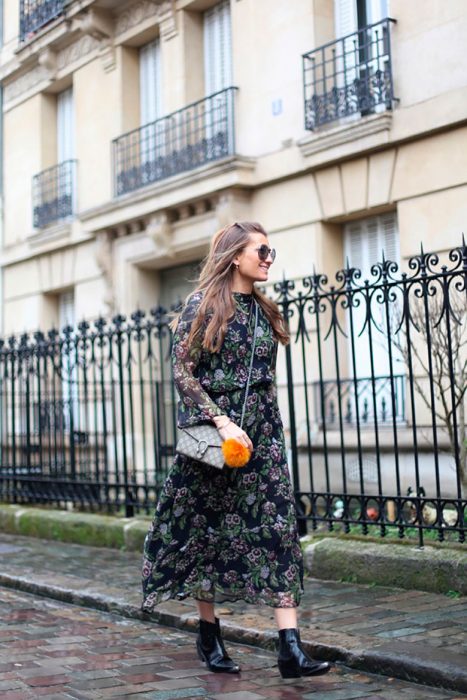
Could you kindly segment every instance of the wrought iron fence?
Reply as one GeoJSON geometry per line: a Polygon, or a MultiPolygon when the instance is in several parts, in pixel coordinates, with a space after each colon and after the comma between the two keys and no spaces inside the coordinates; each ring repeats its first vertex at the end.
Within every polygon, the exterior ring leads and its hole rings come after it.
{"type": "Polygon", "coordinates": [[[354,33],[324,45],[303,55],[303,70],[305,113],[305,129],[312,130],[326,123],[358,113],[364,116],[379,110],[391,110],[395,101],[393,86],[390,32],[391,23],[396,21],[388,18],[378,23],[366,26],[354,33]]]}
{"type": "MultiPolygon", "coordinates": [[[[440,540],[447,537],[465,541],[467,469],[466,393],[467,389],[467,249],[465,244],[449,253],[444,264],[434,255],[422,253],[409,261],[408,273],[400,273],[395,263],[385,261],[373,267],[371,281],[361,281],[359,271],[350,267],[337,273],[335,285],[318,273],[297,281],[283,281],[275,287],[276,298],[289,324],[292,342],[278,354],[278,387],[301,526],[349,531],[356,527],[363,533],[398,534],[416,533],[421,544],[428,529],[440,540]]],[[[171,339],[166,310],[158,308],[149,313],[136,312],[128,319],[118,315],[110,322],[80,323],[79,327],[0,340],[0,497],[7,501],[63,504],[69,501],[89,507],[151,512],[172,461],[176,437],[175,394],[169,362],[171,339]]]]}
{"type": "Polygon", "coordinates": [[[114,191],[116,196],[131,192],[147,185],[220,159],[235,153],[234,99],[236,88],[230,87],[189,105],[182,109],[125,134],[113,140],[114,176],[114,191]]]}
{"type": "Polygon", "coordinates": [[[77,160],[66,160],[33,176],[33,223],[35,228],[41,228],[70,216],[74,213],[75,204],[76,170],[77,160]]]}
{"type": "Polygon", "coordinates": [[[32,35],[45,25],[59,16],[64,12],[65,0],[20,0],[20,40],[25,41],[32,35]]]}
{"type": "Polygon", "coordinates": [[[394,533],[401,537],[413,527],[422,545],[425,530],[435,531],[438,540],[453,536],[464,542],[467,517],[467,431],[466,427],[467,359],[467,249],[465,244],[449,253],[443,266],[436,255],[422,253],[408,261],[409,273],[400,273],[396,264],[387,260],[372,267],[371,281],[360,281],[360,271],[350,267],[337,273],[335,286],[318,273],[297,282],[285,281],[276,286],[279,304],[288,320],[293,339],[283,356],[279,374],[286,377],[282,390],[282,403],[288,407],[288,435],[294,484],[303,520],[308,519],[313,527],[340,528],[347,532],[357,525],[362,533],[375,532],[383,536],[394,533]],[[381,395],[385,397],[384,416],[381,410],[381,395]],[[330,395],[334,406],[330,413],[330,395]],[[367,402],[360,400],[365,392],[367,402]]]}

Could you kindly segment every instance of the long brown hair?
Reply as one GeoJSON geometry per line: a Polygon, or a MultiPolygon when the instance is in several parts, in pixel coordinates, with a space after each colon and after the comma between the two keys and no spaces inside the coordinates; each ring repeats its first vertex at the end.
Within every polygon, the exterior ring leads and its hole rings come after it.
{"type": "MultiPolygon", "coordinates": [[[[250,240],[250,233],[260,233],[266,236],[266,232],[258,222],[235,222],[218,231],[212,238],[210,249],[202,267],[196,289],[188,296],[187,301],[194,293],[201,292],[202,298],[195,318],[192,324],[188,338],[188,344],[200,333],[207,319],[209,319],[203,336],[202,347],[211,352],[218,352],[224,340],[228,322],[235,314],[235,304],[232,293],[234,267],[233,260],[246,246],[250,240]]],[[[276,303],[254,287],[253,296],[262,308],[272,327],[274,336],[279,343],[286,344],[290,341],[284,320],[276,303]]],[[[176,328],[178,321],[177,316],[172,323],[172,328],[176,328]]]]}

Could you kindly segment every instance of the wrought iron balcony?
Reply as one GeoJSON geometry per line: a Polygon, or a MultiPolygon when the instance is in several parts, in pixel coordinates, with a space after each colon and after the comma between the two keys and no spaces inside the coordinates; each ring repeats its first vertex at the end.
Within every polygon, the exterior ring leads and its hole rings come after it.
{"type": "Polygon", "coordinates": [[[114,170],[114,192],[116,196],[131,192],[147,185],[234,154],[235,150],[234,129],[234,99],[236,88],[230,87],[194,103],[180,110],[125,134],[113,140],[114,170]]]}
{"type": "Polygon", "coordinates": [[[33,222],[35,228],[41,228],[70,216],[74,213],[76,172],[76,160],[68,160],[43,171],[33,177],[33,222]]]}
{"type": "Polygon", "coordinates": [[[33,34],[48,23],[58,17],[63,13],[65,4],[64,0],[20,0],[20,41],[25,41],[33,34]]]}
{"type": "Polygon", "coordinates": [[[390,27],[395,20],[387,18],[378,23],[367,26],[354,33],[327,44],[304,55],[303,62],[304,95],[305,103],[305,128],[312,131],[323,124],[359,113],[363,116],[379,111],[391,110],[396,99],[394,96],[391,60],[390,27]]]}
{"type": "Polygon", "coordinates": [[[337,428],[341,425],[347,425],[374,426],[376,422],[381,425],[405,422],[405,375],[393,375],[391,376],[379,376],[374,378],[374,385],[371,377],[326,381],[314,383],[314,397],[316,413],[320,425],[329,428],[337,428]]]}

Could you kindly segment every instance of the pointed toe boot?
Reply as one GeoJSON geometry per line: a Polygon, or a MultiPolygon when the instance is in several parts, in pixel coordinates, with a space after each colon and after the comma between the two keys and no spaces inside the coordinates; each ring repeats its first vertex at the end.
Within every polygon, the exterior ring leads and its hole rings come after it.
{"type": "Polygon", "coordinates": [[[236,674],[240,672],[240,668],[228,655],[225,649],[221,635],[219,621],[216,617],[216,623],[211,623],[201,619],[199,620],[199,632],[197,640],[197,650],[200,659],[205,662],[210,671],[218,673],[225,673],[236,674]]]}
{"type": "Polygon", "coordinates": [[[316,661],[310,658],[302,647],[299,631],[296,629],[284,629],[279,631],[279,648],[278,665],[282,678],[296,678],[317,675],[321,675],[327,673],[331,667],[330,663],[316,661]]]}

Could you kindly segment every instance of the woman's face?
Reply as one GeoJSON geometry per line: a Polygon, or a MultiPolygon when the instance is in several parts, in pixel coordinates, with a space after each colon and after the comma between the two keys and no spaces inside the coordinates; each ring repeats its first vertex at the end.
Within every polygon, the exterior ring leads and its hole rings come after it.
{"type": "Polygon", "coordinates": [[[254,232],[249,234],[249,241],[246,246],[234,260],[238,267],[237,271],[239,275],[250,282],[267,282],[269,269],[273,261],[271,254],[267,254],[266,260],[261,260],[258,251],[262,245],[271,248],[267,236],[261,233],[254,232]]]}

